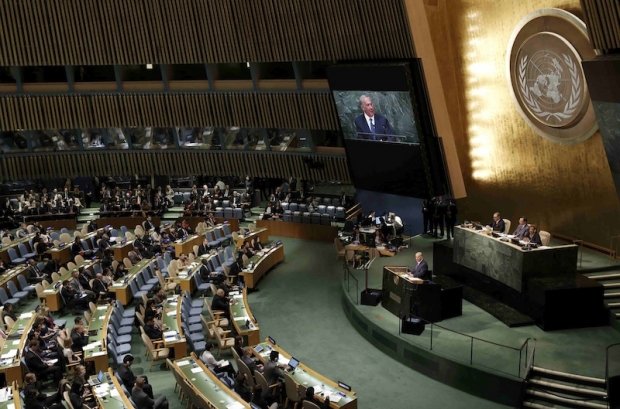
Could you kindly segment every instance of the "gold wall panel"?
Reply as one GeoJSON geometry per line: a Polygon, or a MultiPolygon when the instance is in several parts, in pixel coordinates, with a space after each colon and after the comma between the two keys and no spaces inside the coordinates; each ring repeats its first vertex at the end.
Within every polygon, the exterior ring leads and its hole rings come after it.
{"type": "Polygon", "coordinates": [[[401,0],[350,0],[346,1],[286,0],[81,0],[0,0],[0,44],[7,45],[0,48],[0,66],[174,64],[262,61],[313,61],[359,59],[404,58],[413,56],[413,48],[401,0]]]}
{"type": "Polygon", "coordinates": [[[582,239],[608,247],[612,236],[620,233],[620,208],[599,131],[585,142],[570,146],[563,146],[546,141],[535,133],[521,118],[511,99],[507,79],[505,58],[508,42],[513,29],[524,16],[541,8],[556,7],[571,11],[581,18],[579,0],[529,0],[513,1],[481,0],[439,0],[436,5],[426,4],[426,11],[432,31],[432,40],[436,49],[445,51],[436,55],[468,197],[459,201],[459,217],[490,221],[493,211],[499,211],[515,225],[519,216],[524,215],[543,229],[582,239]]]}
{"type": "Polygon", "coordinates": [[[96,152],[85,154],[35,154],[24,156],[0,156],[0,169],[2,173],[0,180],[10,180],[62,178],[69,178],[87,175],[117,175],[122,176],[163,174],[172,176],[181,175],[236,176],[243,178],[247,174],[257,177],[285,178],[293,175],[300,180],[310,180],[339,181],[346,184],[351,183],[345,156],[275,153],[263,152],[259,153],[249,152],[176,151],[174,152],[96,152]],[[302,160],[309,157],[314,161],[324,163],[324,169],[310,169],[302,160]]]}
{"type": "Polygon", "coordinates": [[[327,91],[309,92],[231,93],[204,94],[192,93],[105,94],[81,95],[9,96],[0,98],[0,130],[34,130],[47,129],[125,127],[144,126],[228,126],[235,125],[244,127],[267,128],[320,129],[329,130],[340,129],[332,95],[327,91]]]}

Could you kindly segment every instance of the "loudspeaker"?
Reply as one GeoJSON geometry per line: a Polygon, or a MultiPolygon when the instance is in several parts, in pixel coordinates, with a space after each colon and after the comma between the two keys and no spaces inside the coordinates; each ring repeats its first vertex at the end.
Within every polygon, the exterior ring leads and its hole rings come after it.
{"type": "Polygon", "coordinates": [[[377,306],[381,301],[382,294],[382,290],[376,289],[372,289],[368,289],[361,292],[361,304],[366,305],[377,306]]]}
{"type": "Polygon", "coordinates": [[[401,332],[406,334],[410,334],[419,336],[424,332],[425,328],[425,323],[421,319],[414,317],[404,317],[402,320],[401,332]]]}

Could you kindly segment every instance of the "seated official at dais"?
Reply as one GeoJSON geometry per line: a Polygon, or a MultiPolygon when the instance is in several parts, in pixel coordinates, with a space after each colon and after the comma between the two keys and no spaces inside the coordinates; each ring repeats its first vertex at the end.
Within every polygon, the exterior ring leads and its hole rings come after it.
{"type": "Polygon", "coordinates": [[[528,233],[524,236],[523,241],[534,244],[541,245],[542,245],[542,241],[540,236],[535,225],[531,225],[530,224],[528,233]]]}

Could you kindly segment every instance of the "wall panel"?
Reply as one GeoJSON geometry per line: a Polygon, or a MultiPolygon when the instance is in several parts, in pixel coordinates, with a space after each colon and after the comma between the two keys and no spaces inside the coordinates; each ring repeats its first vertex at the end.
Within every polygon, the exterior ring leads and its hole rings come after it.
{"type": "Polygon", "coordinates": [[[602,51],[605,53],[611,51],[620,49],[620,3],[616,0],[581,0],[581,4],[583,11],[591,42],[594,48],[602,51]]]}
{"type": "Polygon", "coordinates": [[[506,77],[505,53],[513,29],[524,16],[541,8],[556,7],[568,10],[579,10],[579,0],[524,0],[517,2],[498,2],[494,0],[441,0],[435,5],[426,5],[426,12],[432,31],[432,41],[437,52],[437,60],[445,97],[449,109],[460,163],[468,197],[459,201],[459,215],[462,219],[490,221],[493,212],[498,211],[515,225],[520,216],[524,216],[544,230],[560,233],[609,247],[610,238],[620,233],[620,208],[599,132],[580,144],[565,146],[552,143],[537,135],[520,116],[512,100],[506,77]],[[475,160],[474,151],[481,147],[486,154],[484,161],[475,160]],[[475,169],[482,166],[484,171],[476,175],[475,169]]]}
{"type": "Polygon", "coordinates": [[[332,2],[311,0],[216,0],[204,1],[182,0],[173,2],[158,0],[0,0],[0,13],[2,24],[0,31],[0,44],[5,45],[0,52],[0,66],[93,65],[169,64],[243,62],[406,58],[415,56],[402,0],[361,0],[332,2]],[[377,9],[380,15],[381,24],[377,23],[377,9]]]}

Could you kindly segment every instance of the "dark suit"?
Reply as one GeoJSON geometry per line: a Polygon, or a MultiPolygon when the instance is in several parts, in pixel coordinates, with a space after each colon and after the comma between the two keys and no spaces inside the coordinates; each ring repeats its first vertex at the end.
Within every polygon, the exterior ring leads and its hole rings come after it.
{"type": "Polygon", "coordinates": [[[491,226],[493,231],[502,232],[504,232],[505,228],[505,224],[504,220],[500,218],[497,222],[495,221],[494,221],[489,225],[491,226]]]}
{"type": "Polygon", "coordinates": [[[115,292],[112,292],[108,291],[108,286],[102,281],[96,278],[93,282],[93,292],[94,292],[96,296],[103,298],[115,298],[115,292]]]}
{"type": "Polygon", "coordinates": [[[213,298],[211,308],[213,310],[222,311],[223,313],[222,315],[228,318],[230,317],[229,300],[226,296],[222,297],[216,294],[213,298]]]}
{"type": "Polygon", "coordinates": [[[456,222],[457,216],[457,207],[455,202],[449,202],[446,207],[445,217],[447,233],[447,238],[449,239],[454,236],[454,226],[456,222]]]}
{"type": "Polygon", "coordinates": [[[261,371],[257,366],[256,362],[251,358],[246,356],[242,356],[241,359],[241,361],[247,365],[252,375],[254,375],[254,372],[257,371],[261,372],[261,371]]]}
{"type": "Polygon", "coordinates": [[[427,276],[428,272],[428,265],[426,261],[422,260],[412,271],[412,273],[415,278],[428,279],[426,276],[427,276]]]}
{"type": "Polygon", "coordinates": [[[198,257],[199,257],[205,254],[209,253],[210,249],[208,244],[205,245],[204,243],[200,245],[198,249],[198,257]]]}
{"type": "Polygon", "coordinates": [[[30,267],[28,271],[28,282],[32,284],[40,283],[44,280],[50,279],[48,275],[43,273],[36,265],[30,267]]]}
{"type": "Polygon", "coordinates": [[[153,340],[157,340],[162,339],[163,333],[162,331],[154,326],[145,325],[144,327],[144,331],[147,336],[149,336],[149,338],[153,340]]]}
{"type": "Polygon", "coordinates": [[[357,139],[397,141],[395,137],[391,136],[393,132],[388,121],[384,116],[375,113],[373,120],[375,128],[374,133],[370,128],[364,114],[358,116],[355,120],[357,135],[357,139]]]}
{"type": "Polygon", "coordinates": [[[56,386],[62,377],[61,367],[57,366],[48,366],[46,362],[37,354],[30,349],[25,356],[26,363],[29,370],[35,373],[37,377],[41,380],[46,379],[48,375],[52,376],[56,386]]]}
{"type": "Polygon", "coordinates": [[[139,389],[134,387],[132,391],[132,399],[135,404],[137,409],[166,409],[170,406],[165,396],[161,396],[154,401],[143,389],[139,389]]]}
{"type": "Polygon", "coordinates": [[[531,240],[529,242],[534,244],[541,245],[542,245],[541,237],[540,236],[538,231],[534,233],[534,234],[531,238],[530,236],[530,232],[528,231],[525,235],[524,237],[528,238],[531,240]]]}

